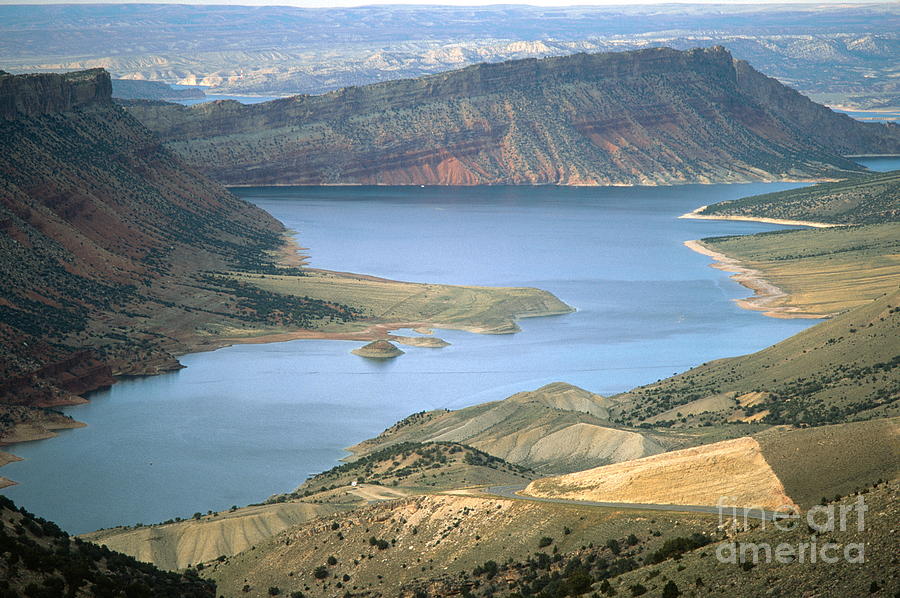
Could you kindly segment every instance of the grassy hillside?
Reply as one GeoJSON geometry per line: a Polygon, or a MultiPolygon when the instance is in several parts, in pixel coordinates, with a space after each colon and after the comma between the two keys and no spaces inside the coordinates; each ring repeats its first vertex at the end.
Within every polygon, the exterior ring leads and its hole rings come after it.
{"type": "Polygon", "coordinates": [[[426,443],[402,442],[388,446],[309,478],[292,494],[278,496],[270,501],[304,497],[321,500],[321,494],[337,489],[346,490],[352,483],[380,485],[409,492],[426,492],[483,485],[500,485],[520,483],[537,477],[534,472],[522,466],[510,464],[502,459],[465,445],[451,442],[432,442],[426,443]]]}
{"type": "Polygon", "coordinates": [[[845,496],[882,480],[892,480],[900,476],[900,417],[803,429],[772,428],[755,436],[761,447],[763,456],[783,485],[786,493],[802,508],[808,508],[836,495],[845,496]]]}
{"type": "Polygon", "coordinates": [[[748,197],[710,205],[696,213],[701,216],[760,218],[768,218],[840,224],[874,224],[900,221],[900,171],[854,176],[844,181],[818,184],[808,187],[748,197]]]}
{"type": "Polygon", "coordinates": [[[826,315],[842,312],[900,287],[900,222],[891,223],[832,228],[778,231],[747,236],[704,238],[701,243],[708,249],[737,260],[742,267],[754,271],[787,294],[765,300],[765,308],[791,313],[826,315]]]}
{"type": "MultiPolygon", "coordinates": [[[[511,333],[520,330],[515,323],[516,318],[570,313],[572,309],[548,292],[532,288],[517,288],[462,286],[400,282],[359,275],[313,270],[308,270],[303,277],[276,273],[260,274],[241,272],[230,273],[231,279],[240,284],[262,289],[278,296],[308,298],[314,300],[351,306],[356,316],[353,322],[335,319],[317,326],[320,330],[344,332],[363,329],[373,324],[403,323],[462,329],[483,333],[511,333]]],[[[248,334],[239,330],[221,330],[220,334],[248,334]]]]}
{"type": "MultiPolygon", "coordinates": [[[[631,588],[640,585],[646,590],[645,596],[660,596],[668,583],[672,582],[683,596],[704,596],[730,598],[735,596],[826,597],[872,596],[885,597],[896,596],[900,589],[900,580],[896,573],[897,542],[894,528],[900,514],[900,485],[895,481],[864,490],[861,495],[868,508],[864,518],[865,530],[857,530],[856,510],[849,511],[847,530],[814,534],[803,524],[790,531],[781,531],[770,525],[736,533],[729,541],[740,545],[767,544],[773,549],[781,544],[792,545],[796,551],[801,542],[807,545],[806,559],[801,560],[795,556],[784,563],[762,561],[754,566],[751,551],[746,559],[736,559],[736,563],[721,563],[716,556],[717,544],[685,552],[679,559],[670,559],[626,573],[615,579],[612,585],[618,596],[632,596],[631,588]],[[810,562],[808,550],[810,542],[816,542],[817,553],[828,541],[839,544],[839,548],[825,554],[839,557],[835,563],[823,562],[818,554],[816,562],[810,562]],[[865,563],[849,563],[842,557],[848,544],[864,543],[865,563]]],[[[852,508],[859,497],[852,495],[827,504],[834,506],[836,512],[843,506],[852,508]]],[[[851,556],[859,553],[857,549],[850,552],[851,556]]]]}
{"type": "Polygon", "coordinates": [[[220,593],[230,598],[238,596],[262,597],[273,587],[285,595],[300,591],[305,596],[341,596],[345,594],[381,597],[413,596],[417,589],[431,596],[459,595],[464,588],[484,596],[491,590],[498,595],[508,595],[532,583],[533,579],[563,565],[562,555],[576,553],[595,556],[591,568],[606,575],[637,566],[637,559],[659,549],[667,538],[695,533],[714,534],[717,519],[702,515],[635,512],[464,496],[422,496],[369,507],[346,514],[299,526],[236,556],[204,568],[203,574],[217,580],[220,593]],[[507,561],[534,561],[518,571],[500,574],[497,567],[507,561]],[[611,539],[618,545],[615,553],[607,545],[611,539]]]}
{"type": "Polygon", "coordinates": [[[900,291],[894,291],[839,316],[821,323],[775,345],[754,354],[710,362],[673,377],[616,396],[618,421],[637,426],[663,413],[671,414],[667,420],[643,424],[648,427],[668,426],[673,427],[705,425],[730,420],[755,420],[772,424],[822,424],[900,415],[900,348],[897,343],[900,333],[900,291]],[[725,394],[731,403],[714,410],[691,409],[697,402],[725,394]]]}

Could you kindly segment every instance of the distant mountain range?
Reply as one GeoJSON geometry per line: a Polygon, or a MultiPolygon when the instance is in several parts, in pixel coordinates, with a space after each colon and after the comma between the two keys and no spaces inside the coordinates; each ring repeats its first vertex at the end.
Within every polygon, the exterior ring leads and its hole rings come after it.
{"type": "Polygon", "coordinates": [[[115,77],[207,86],[212,93],[239,95],[283,95],[324,92],[355,85],[422,76],[479,63],[593,52],[621,51],[663,46],[681,49],[717,45],[725,46],[737,57],[821,102],[866,107],[897,105],[896,58],[900,50],[897,3],[739,4],[724,3],[717,5],[681,4],[558,7],[513,5],[467,7],[386,5],[339,8],[133,4],[0,6],[0,68],[16,72],[53,72],[104,67],[115,77]]]}
{"type": "Polygon", "coordinates": [[[253,105],[222,101],[192,107],[133,101],[127,109],[188,163],[222,183],[234,185],[279,184],[506,184],[639,185],[805,179],[841,176],[860,168],[841,154],[900,152],[900,126],[864,124],[819,105],[738,60],[722,47],[684,51],[661,48],[618,53],[588,54],[477,65],[449,73],[344,89],[319,96],[299,96],[253,105]]]}

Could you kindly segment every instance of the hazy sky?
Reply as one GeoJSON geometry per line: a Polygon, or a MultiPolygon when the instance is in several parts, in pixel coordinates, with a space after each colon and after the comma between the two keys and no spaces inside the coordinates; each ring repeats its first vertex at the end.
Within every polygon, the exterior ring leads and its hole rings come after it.
{"type": "Polygon", "coordinates": [[[657,0],[589,0],[585,1],[571,0],[452,0],[429,1],[417,0],[242,0],[147,0],[140,2],[129,0],[68,0],[63,2],[42,0],[0,0],[0,5],[25,4],[88,4],[111,3],[117,4],[134,3],[160,3],[222,5],[261,5],[315,7],[334,7],[359,6],[379,4],[420,4],[466,6],[476,6],[502,4],[508,4],[550,6],[595,5],[676,4],[717,4],[721,5],[736,4],[816,4],[822,5],[892,3],[867,0],[844,0],[840,1],[818,0],[795,0],[787,2],[782,0],[740,1],[718,0],[694,0],[687,2],[668,2],[657,0]]]}

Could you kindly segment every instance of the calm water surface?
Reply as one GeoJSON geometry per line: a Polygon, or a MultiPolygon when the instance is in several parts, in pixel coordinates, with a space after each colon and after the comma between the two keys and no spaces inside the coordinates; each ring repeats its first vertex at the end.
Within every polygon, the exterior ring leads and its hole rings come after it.
{"type": "MultiPolygon", "coordinates": [[[[55,439],[17,445],[13,451],[26,460],[6,466],[0,473],[21,483],[3,491],[20,504],[76,533],[119,524],[147,523],[260,501],[271,494],[291,490],[311,474],[333,466],[345,447],[377,433],[398,419],[422,409],[457,408],[563,380],[603,394],[617,393],[715,358],[758,350],[810,326],[810,321],[773,319],[737,308],[732,300],[750,294],[720,271],[708,267],[709,260],[681,246],[684,240],[723,234],[743,234],[776,228],[763,224],[681,220],[675,217],[702,204],[790,187],[786,183],[658,188],[256,188],[235,190],[297,231],[315,266],[367,273],[394,279],[466,284],[535,286],[548,290],[579,310],[571,315],[524,320],[517,335],[489,336],[438,330],[452,345],[442,349],[403,347],[407,354],[388,363],[375,363],[348,353],[360,342],[308,341],[239,346],[184,357],[185,370],[161,376],[124,381],[92,396],[90,404],[65,410],[89,427],[62,433],[55,439]]],[[[880,169],[897,167],[881,160],[880,169]]]]}

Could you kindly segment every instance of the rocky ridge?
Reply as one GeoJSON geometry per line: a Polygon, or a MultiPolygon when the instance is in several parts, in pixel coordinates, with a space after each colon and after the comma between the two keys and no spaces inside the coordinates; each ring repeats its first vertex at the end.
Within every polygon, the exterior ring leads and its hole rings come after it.
{"type": "Polygon", "coordinates": [[[682,51],[663,48],[481,64],[442,74],[343,89],[317,96],[298,96],[252,105],[223,101],[189,107],[149,102],[133,102],[127,109],[189,163],[225,184],[314,184],[463,185],[492,184],[639,185],[837,178],[860,168],[840,155],[848,153],[886,153],[900,151],[900,126],[859,122],[833,112],[734,60],[723,47],[682,51]]]}

